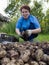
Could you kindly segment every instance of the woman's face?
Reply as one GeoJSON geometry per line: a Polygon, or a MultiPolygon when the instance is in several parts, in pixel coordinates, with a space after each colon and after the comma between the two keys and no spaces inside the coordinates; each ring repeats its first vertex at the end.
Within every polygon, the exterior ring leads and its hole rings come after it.
{"type": "Polygon", "coordinates": [[[22,9],[21,14],[22,12],[22,15],[26,20],[30,14],[30,12],[26,9],[22,9]]]}

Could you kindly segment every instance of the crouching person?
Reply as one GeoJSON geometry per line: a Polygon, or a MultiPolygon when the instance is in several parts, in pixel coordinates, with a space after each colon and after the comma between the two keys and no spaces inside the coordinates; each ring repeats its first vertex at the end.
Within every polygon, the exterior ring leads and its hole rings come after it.
{"type": "Polygon", "coordinates": [[[16,33],[26,41],[28,41],[32,40],[38,36],[38,33],[42,32],[41,31],[40,25],[36,17],[30,14],[30,7],[26,5],[24,5],[20,8],[21,14],[22,16],[19,18],[16,24],[16,33]]]}

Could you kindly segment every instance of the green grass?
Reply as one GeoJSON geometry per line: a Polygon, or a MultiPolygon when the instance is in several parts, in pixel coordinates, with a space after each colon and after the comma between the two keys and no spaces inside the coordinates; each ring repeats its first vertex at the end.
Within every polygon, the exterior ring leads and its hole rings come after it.
{"type": "Polygon", "coordinates": [[[8,23],[4,23],[0,29],[0,32],[4,32],[8,34],[15,34],[15,23],[17,22],[10,22],[8,23]]]}
{"type": "Polygon", "coordinates": [[[41,42],[44,41],[48,41],[49,43],[49,34],[39,34],[37,38],[34,39],[37,40],[41,42]]]}

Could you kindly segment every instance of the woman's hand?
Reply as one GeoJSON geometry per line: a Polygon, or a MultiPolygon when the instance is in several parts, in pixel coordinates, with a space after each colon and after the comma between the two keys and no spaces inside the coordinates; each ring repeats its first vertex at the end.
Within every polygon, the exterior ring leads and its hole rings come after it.
{"type": "Polygon", "coordinates": [[[21,36],[21,31],[20,33],[19,29],[16,29],[16,33],[20,36],[21,36]]]}
{"type": "Polygon", "coordinates": [[[30,35],[31,37],[32,31],[32,30],[26,30],[26,31],[29,37],[30,35]]]}

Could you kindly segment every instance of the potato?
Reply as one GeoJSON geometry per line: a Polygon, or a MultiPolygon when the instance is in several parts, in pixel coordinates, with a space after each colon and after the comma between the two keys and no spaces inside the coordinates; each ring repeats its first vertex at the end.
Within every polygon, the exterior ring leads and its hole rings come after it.
{"type": "Polygon", "coordinates": [[[7,53],[4,49],[0,48],[0,58],[4,57],[7,53]]]}
{"type": "Polygon", "coordinates": [[[40,61],[39,64],[40,65],[48,65],[44,62],[40,61]]]}
{"type": "Polygon", "coordinates": [[[31,65],[40,65],[35,61],[31,61],[31,65]]]}
{"type": "Polygon", "coordinates": [[[37,49],[35,53],[36,60],[38,61],[42,60],[44,53],[42,50],[43,49],[37,49]]]}

